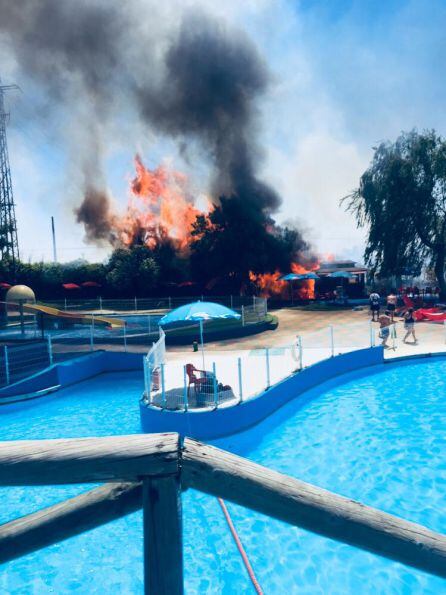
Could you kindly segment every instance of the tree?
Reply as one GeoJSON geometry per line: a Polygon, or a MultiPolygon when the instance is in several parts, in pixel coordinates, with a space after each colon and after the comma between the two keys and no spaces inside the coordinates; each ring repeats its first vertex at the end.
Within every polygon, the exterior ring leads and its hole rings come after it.
{"type": "Polygon", "coordinates": [[[344,199],[348,211],[354,213],[359,227],[368,226],[368,233],[365,260],[372,270],[384,276],[406,274],[408,269],[416,271],[427,265],[434,267],[442,298],[446,297],[445,267],[446,261],[446,141],[432,130],[420,133],[414,130],[408,133],[402,133],[394,143],[383,142],[376,149],[370,166],[361,177],[358,189],[344,199]]]}
{"type": "Polygon", "coordinates": [[[111,256],[108,265],[107,282],[119,293],[126,293],[131,295],[140,294],[145,294],[157,285],[159,270],[158,266],[149,249],[143,246],[136,246],[131,249],[125,248],[116,249],[111,256]]]}
{"type": "Polygon", "coordinates": [[[221,197],[220,202],[207,216],[203,215],[198,216],[193,226],[193,241],[191,247],[191,267],[196,280],[207,281],[218,277],[232,280],[233,287],[237,291],[249,282],[249,272],[258,274],[280,270],[287,271],[294,256],[306,246],[297,231],[278,227],[250,202],[235,196],[230,198],[221,197]]]}

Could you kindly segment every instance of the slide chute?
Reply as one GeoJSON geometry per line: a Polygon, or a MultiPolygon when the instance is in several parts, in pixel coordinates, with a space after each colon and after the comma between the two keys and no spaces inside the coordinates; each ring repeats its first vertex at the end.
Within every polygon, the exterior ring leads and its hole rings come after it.
{"type": "Polygon", "coordinates": [[[61,310],[48,306],[37,304],[24,303],[23,306],[23,310],[28,312],[37,314],[39,313],[48,316],[72,322],[72,323],[92,325],[92,324],[105,326],[113,328],[119,328],[125,326],[125,321],[118,318],[110,318],[88,314],[74,313],[61,310]]]}

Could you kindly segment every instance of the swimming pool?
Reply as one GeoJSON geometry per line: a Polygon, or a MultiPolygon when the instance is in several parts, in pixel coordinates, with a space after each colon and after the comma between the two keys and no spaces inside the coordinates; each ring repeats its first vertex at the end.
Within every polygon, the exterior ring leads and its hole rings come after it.
{"type": "MultiPolygon", "coordinates": [[[[373,374],[355,373],[344,376],[342,385],[331,381],[301,396],[249,431],[218,441],[219,445],[270,467],[440,531],[446,531],[444,496],[446,488],[446,397],[446,359],[374,367],[373,374]]],[[[232,517],[265,593],[439,593],[446,590],[446,582],[378,557],[286,525],[228,503],[232,517]]],[[[139,593],[142,589],[142,525],[140,512],[126,518],[5,565],[0,577],[0,588],[11,593],[86,592],[139,593]]],[[[0,409],[0,439],[46,438],[139,432],[138,399],[142,389],[139,374],[121,373],[101,376],[59,392],[40,401],[0,409]]],[[[221,593],[250,592],[247,577],[216,500],[192,491],[183,497],[186,592],[191,593],[221,593]]],[[[4,504],[0,511],[0,522],[58,501],[84,490],[87,486],[10,488],[0,490],[4,504]]]]}
{"type": "MultiPolygon", "coordinates": [[[[158,335],[159,331],[159,321],[162,316],[157,314],[128,314],[124,313],[119,315],[111,314],[104,314],[105,317],[110,319],[115,318],[126,322],[126,331],[129,336],[149,335],[158,335]]],[[[54,339],[69,338],[73,340],[79,339],[90,340],[91,334],[90,324],[73,323],[68,325],[66,320],[62,320],[58,328],[52,324],[57,325],[57,318],[48,320],[45,327],[45,337],[51,336],[54,339]]],[[[94,327],[94,336],[95,340],[105,339],[110,340],[122,338],[124,332],[122,327],[112,329],[97,323],[94,327]]],[[[0,329],[0,336],[3,340],[24,338],[23,337],[19,323],[0,329]]],[[[40,338],[42,333],[36,322],[28,321],[25,326],[25,335],[27,339],[40,338]]]]}

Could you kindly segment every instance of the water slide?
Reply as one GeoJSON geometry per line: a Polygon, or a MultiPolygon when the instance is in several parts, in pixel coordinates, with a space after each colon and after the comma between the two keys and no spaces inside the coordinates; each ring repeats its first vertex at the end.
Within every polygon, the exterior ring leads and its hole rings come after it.
{"type": "Polygon", "coordinates": [[[35,313],[40,313],[49,316],[66,320],[68,319],[74,323],[92,325],[90,324],[108,326],[112,328],[117,328],[125,326],[125,321],[118,318],[111,318],[87,314],[74,313],[57,309],[52,307],[38,304],[33,304],[25,303],[23,306],[24,311],[35,313]]]}

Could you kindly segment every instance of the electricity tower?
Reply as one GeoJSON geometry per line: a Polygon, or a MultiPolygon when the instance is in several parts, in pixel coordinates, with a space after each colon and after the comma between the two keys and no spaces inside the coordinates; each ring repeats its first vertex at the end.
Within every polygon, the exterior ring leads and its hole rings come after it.
{"type": "Polygon", "coordinates": [[[0,254],[2,260],[6,258],[11,261],[13,271],[15,271],[16,265],[19,259],[19,251],[17,233],[17,227],[15,215],[15,208],[13,196],[6,133],[6,125],[9,115],[5,110],[4,101],[4,95],[6,91],[19,88],[15,85],[1,85],[0,81],[0,254]]]}

